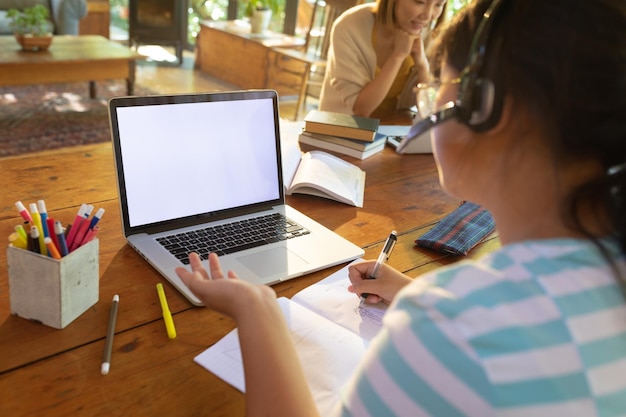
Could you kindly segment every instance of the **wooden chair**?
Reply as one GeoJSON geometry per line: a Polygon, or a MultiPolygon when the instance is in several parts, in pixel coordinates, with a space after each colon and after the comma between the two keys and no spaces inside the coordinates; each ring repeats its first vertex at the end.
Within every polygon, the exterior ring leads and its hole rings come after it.
{"type": "Polygon", "coordinates": [[[304,46],[300,49],[273,48],[270,56],[268,74],[269,79],[280,93],[287,92],[297,94],[297,105],[294,118],[296,121],[305,105],[310,86],[321,90],[327,59],[327,53],[329,48],[331,28],[336,18],[349,8],[361,3],[361,0],[313,0],[310,21],[305,40],[304,46]]]}

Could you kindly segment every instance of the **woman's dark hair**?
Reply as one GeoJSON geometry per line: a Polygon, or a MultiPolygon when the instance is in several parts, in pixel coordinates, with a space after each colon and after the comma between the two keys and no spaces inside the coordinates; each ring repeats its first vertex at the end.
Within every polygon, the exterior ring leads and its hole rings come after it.
{"type": "MultiPolygon", "coordinates": [[[[604,174],[575,188],[570,194],[565,215],[570,227],[599,243],[592,231],[586,229],[580,219],[579,214],[583,209],[593,209],[600,219],[607,219],[606,233],[617,240],[622,253],[626,253],[626,0],[503,0],[494,15],[485,58],[487,77],[502,83],[501,88],[505,95],[511,95],[531,112],[540,115],[550,135],[552,151],[563,161],[574,162],[592,157],[600,163],[604,174]]],[[[434,69],[444,60],[460,72],[466,67],[473,37],[484,13],[491,4],[490,0],[476,0],[450,22],[450,26],[434,44],[434,69]]]]}

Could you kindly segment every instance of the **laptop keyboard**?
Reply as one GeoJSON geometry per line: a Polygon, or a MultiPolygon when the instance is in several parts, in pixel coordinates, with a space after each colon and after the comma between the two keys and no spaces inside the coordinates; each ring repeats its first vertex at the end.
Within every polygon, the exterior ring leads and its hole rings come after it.
{"type": "Polygon", "coordinates": [[[185,265],[189,264],[188,255],[192,252],[197,252],[203,259],[207,259],[210,252],[214,252],[219,255],[227,254],[309,234],[309,231],[297,223],[278,213],[272,214],[188,232],[174,234],[155,239],[185,265]]]}

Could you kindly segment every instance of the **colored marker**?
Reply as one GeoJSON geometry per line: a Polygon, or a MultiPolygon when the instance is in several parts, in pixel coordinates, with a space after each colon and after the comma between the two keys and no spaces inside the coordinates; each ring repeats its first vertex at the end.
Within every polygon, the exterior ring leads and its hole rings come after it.
{"type": "Polygon", "coordinates": [[[24,239],[21,235],[16,232],[13,232],[9,237],[9,243],[15,247],[22,249],[27,249],[28,245],[28,243],[27,239],[24,239]]]}
{"type": "Polygon", "coordinates": [[[78,229],[76,233],[72,242],[70,243],[68,239],[68,245],[70,252],[71,252],[79,247],[88,229],[90,223],[88,219],[94,207],[93,205],[87,205],[83,218],[80,220],[79,224],[73,224],[78,229]]]}
{"type": "Polygon", "coordinates": [[[78,248],[81,244],[87,233],[90,224],[85,217],[78,226],[74,226],[78,228],[78,230],[74,237],[73,241],[69,247],[70,252],[71,252],[78,248]]]}
{"type": "Polygon", "coordinates": [[[99,208],[92,218],[90,223],[89,225],[89,229],[92,229],[97,225],[105,211],[105,209],[101,208],[99,208]]]}
{"type": "Polygon", "coordinates": [[[86,233],[84,238],[80,245],[81,246],[82,246],[88,243],[93,240],[96,236],[99,230],[99,228],[100,227],[96,226],[95,227],[91,229],[86,233]]]}
{"type": "Polygon", "coordinates": [[[61,259],[61,256],[54,243],[50,237],[45,237],[44,240],[46,246],[49,253],[52,258],[57,259],[61,259]]]}
{"type": "Polygon", "coordinates": [[[19,213],[24,220],[24,221],[28,222],[32,224],[33,219],[32,218],[30,214],[26,209],[24,205],[21,201],[16,201],[15,205],[19,213]]]}
{"type": "Polygon", "coordinates": [[[37,205],[41,220],[42,228],[43,233],[44,237],[50,237],[50,234],[48,230],[47,222],[47,218],[48,216],[47,211],[44,200],[38,200],[37,205]]]}
{"type": "Polygon", "coordinates": [[[27,241],[28,235],[22,225],[16,225],[15,227],[15,231],[26,241],[27,241]]]}
{"type": "Polygon", "coordinates": [[[164,291],[162,283],[157,283],[156,287],[162,309],[162,313],[167,333],[169,338],[172,339],[176,338],[176,332],[172,316],[168,306],[167,300],[164,291]]]}
{"type": "Polygon", "coordinates": [[[46,247],[44,241],[44,237],[41,218],[35,203],[31,203],[30,206],[30,210],[33,224],[38,230],[39,250],[42,255],[48,255],[46,247]]]}
{"type": "Polygon", "coordinates": [[[54,225],[54,231],[58,241],[59,245],[59,251],[62,256],[66,256],[69,252],[67,246],[64,231],[62,225],[60,221],[56,221],[54,225]]]}
{"type": "Polygon", "coordinates": [[[39,243],[39,239],[40,235],[39,230],[36,226],[32,226],[31,229],[30,233],[30,237],[28,241],[28,247],[32,252],[41,253],[39,243]]]}
{"type": "Polygon", "coordinates": [[[51,217],[47,217],[46,222],[47,227],[49,232],[49,236],[52,240],[54,244],[58,251],[60,251],[60,249],[57,237],[55,233],[55,227],[54,229],[55,220],[51,217]]]}
{"type": "Polygon", "coordinates": [[[71,245],[78,230],[80,224],[85,218],[85,214],[87,210],[88,204],[82,204],[78,211],[73,224],[66,238],[66,242],[69,248],[71,245]]]}

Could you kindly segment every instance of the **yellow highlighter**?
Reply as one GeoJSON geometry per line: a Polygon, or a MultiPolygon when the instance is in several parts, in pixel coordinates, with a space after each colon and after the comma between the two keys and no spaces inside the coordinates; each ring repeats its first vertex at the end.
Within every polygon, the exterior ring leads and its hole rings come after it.
{"type": "Polygon", "coordinates": [[[9,243],[13,245],[15,247],[17,247],[21,249],[27,249],[27,240],[22,237],[19,233],[15,232],[13,232],[9,237],[9,243]]]}
{"type": "Polygon", "coordinates": [[[168,306],[162,283],[158,283],[156,286],[162,310],[163,317],[167,333],[169,338],[172,339],[176,338],[176,332],[172,316],[168,306]]]}

